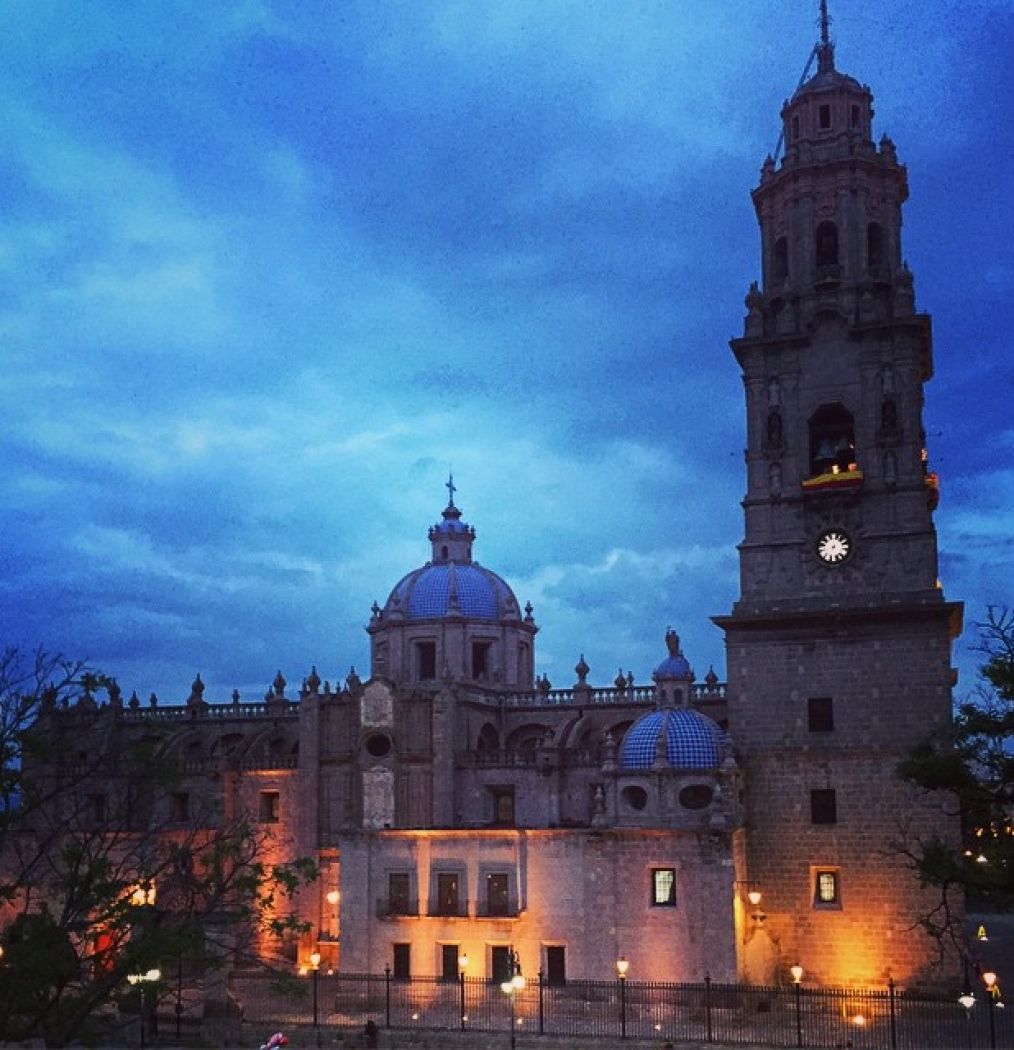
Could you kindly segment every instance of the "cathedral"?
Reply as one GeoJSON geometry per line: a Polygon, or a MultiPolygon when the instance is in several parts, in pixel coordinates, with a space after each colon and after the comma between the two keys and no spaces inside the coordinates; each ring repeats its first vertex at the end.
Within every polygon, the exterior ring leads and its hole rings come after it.
{"type": "Polygon", "coordinates": [[[783,108],[779,155],[764,160],[753,199],[760,228],[760,279],[749,286],[743,334],[730,344],[744,378],[746,470],[739,599],[712,618],[726,639],[727,682],[710,671],[699,681],[676,633],[658,628],[658,661],[649,684],[592,684],[582,660],[569,687],[555,688],[538,670],[535,615],[504,579],[475,559],[480,535],[466,520],[450,480],[446,504],[420,544],[421,565],[404,575],[369,615],[370,672],[332,685],[312,671],[295,690],[279,674],[262,703],[208,700],[199,677],[184,705],[121,701],[48,713],[52,718],[82,718],[105,741],[137,739],[155,723],[170,729],[160,747],[186,774],[161,805],[164,818],[186,822],[200,798],[271,827],[278,858],[313,857],[323,874],[298,902],[311,931],[286,947],[294,968],[316,954],[336,972],[446,977],[504,977],[516,962],[552,983],[614,978],[622,958],[634,980],[778,983],[799,965],[813,984],[838,985],[927,984],[941,977],[935,944],[918,924],[933,903],[904,860],[903,847],[929,835],[958,836],[955,820],[895,777],[896,764],[914,744],[951,720],[951,650],[963,613],[940,589],[934,516],[939,488],[929,464],[922,418],[924,385],[932,377],[931,319],[918,311],[900,237],[908,178],[889,137],[874,138],[871,89],[837,69],[825,14],[812,68],[783,108]]]}

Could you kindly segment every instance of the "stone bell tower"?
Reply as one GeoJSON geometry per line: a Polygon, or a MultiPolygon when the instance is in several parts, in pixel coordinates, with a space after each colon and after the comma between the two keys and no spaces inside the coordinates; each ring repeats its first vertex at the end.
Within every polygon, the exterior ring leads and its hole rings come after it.
{"type": "Polygon", "coordinates": [[[939,583],[934,513],[938,500],[937,476],[930,472],[922,419],[924,384],[932,377],[931,319],[915,309],[913,278],[902,254],[901,211],[908,194],[907,173],[888,137],[872,138],[873,100],[869,88],[836,69],[825,2],[821,6],[821,35],[811,58],[817,69],[782,107],[782,158],[767,157],[753,198],[761,234],[761,281],[749,287],[744,334],[730,343],[743,373],[747,423],[745,533],[740,550],[741,594],[730,615],[715,618],[726,633],[730,729],[745,771],[746,791],[746,865],[750,884],[763,892],[765,928],[781,970],[799,963],[810,981],[833,983],[930,980],[935,947],[916,925],[930,905],[901,857],[900,846],[932,831],[949,838],[957,830],[937,805],[918,799],[894,776],[897,763],[912,745],[951,719],[951,645],[961,621],[961,605],[945,602],[939,583]]]}

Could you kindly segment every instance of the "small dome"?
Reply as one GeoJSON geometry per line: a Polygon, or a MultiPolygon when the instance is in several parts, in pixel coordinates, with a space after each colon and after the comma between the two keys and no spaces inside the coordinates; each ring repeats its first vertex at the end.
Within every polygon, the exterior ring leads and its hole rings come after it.
{"type": "Polygon", "coordinates": [[[667,679],[692,680],[694,676],[693,672],[681,649],[679,636],[671,628],[666,631],[665,639],[669,655],[655,669],[652,676],[656,682],[667,679]]]}
{"type": "Polygon", "coordinates": [[[619,766],[625,770],[648,769],[654,765],[658,756],[659,737],[664,733],[665,743],[665,760],[670,767],[684,769],[713,769],[721,766],[727,750],[726,735],[713,720],[691,708],[657,710],[644,715],[631,726],[623,741],[619,766]]]}

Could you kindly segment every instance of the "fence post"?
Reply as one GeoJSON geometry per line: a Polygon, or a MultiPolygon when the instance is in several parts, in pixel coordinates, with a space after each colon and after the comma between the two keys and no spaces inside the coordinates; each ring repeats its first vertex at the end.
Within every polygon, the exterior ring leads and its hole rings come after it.
{"type": "Polygon", "coordinates": [[[706,973],[704,980],[704,994],[706,1025],[706,1041],[711,1042],[713,1037],[712,1030],[711,997],[710,993],[711,989],[711,981],[710,974],[706,973]]]}
{"type": "Polygon", "coordinates": [[[389,964],[385,966],[385,1025],[389,1030],[391,1026],[391,968],[389,964]]]}
{"type": "Polygon", "coordinates": [[[540,967],[538,974],[538,996],[539,1018],[539,1034],[544,1035],[544,973],[540,967]]]}
{"type": "Polygon", "coordinates": [[[889,977],[890,1027],[891,1046],[892,1050],[897,1050],[896,1011],[895,984],[893,977],[889,977]]]}

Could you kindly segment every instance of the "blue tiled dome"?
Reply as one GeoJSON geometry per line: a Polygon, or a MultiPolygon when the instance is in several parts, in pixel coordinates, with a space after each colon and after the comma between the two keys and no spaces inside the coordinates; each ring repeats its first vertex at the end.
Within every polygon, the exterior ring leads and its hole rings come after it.
{"type": "Polygon", "coordinates": [[[666,761],[670,767],[688,769],[712,769],[721,766],[725,751],[725,737],[720,727],[710,718],[690,708],[659,709],[644,715],[633,724],[624,738],[620,758],[620,767],[627,770],[652,768],[656,760],[659,736],[664,732],[666,761]]]}
{"type": "Polygon", "coordinates": [[[687,659],[681,654],[674,656],[670,656],[660,663],[653,673],[654,680],[669,678],[685,679],[692,676],[692,671],[687,659]]]}
{"type": "Polygon", "coordinates": [[[461,564],[451,563],[430,564],[408,574],[395,587],[387,603],[386,610],[398,609],[411,619],[426,619],[441,618],[455,613],[466,618],[492,620],[518,615],[517,600],[509,587],[499,576],[476,563],[461,564]],[[457,609],[452,609],[452,593],[456,598],[457,609]]]}

